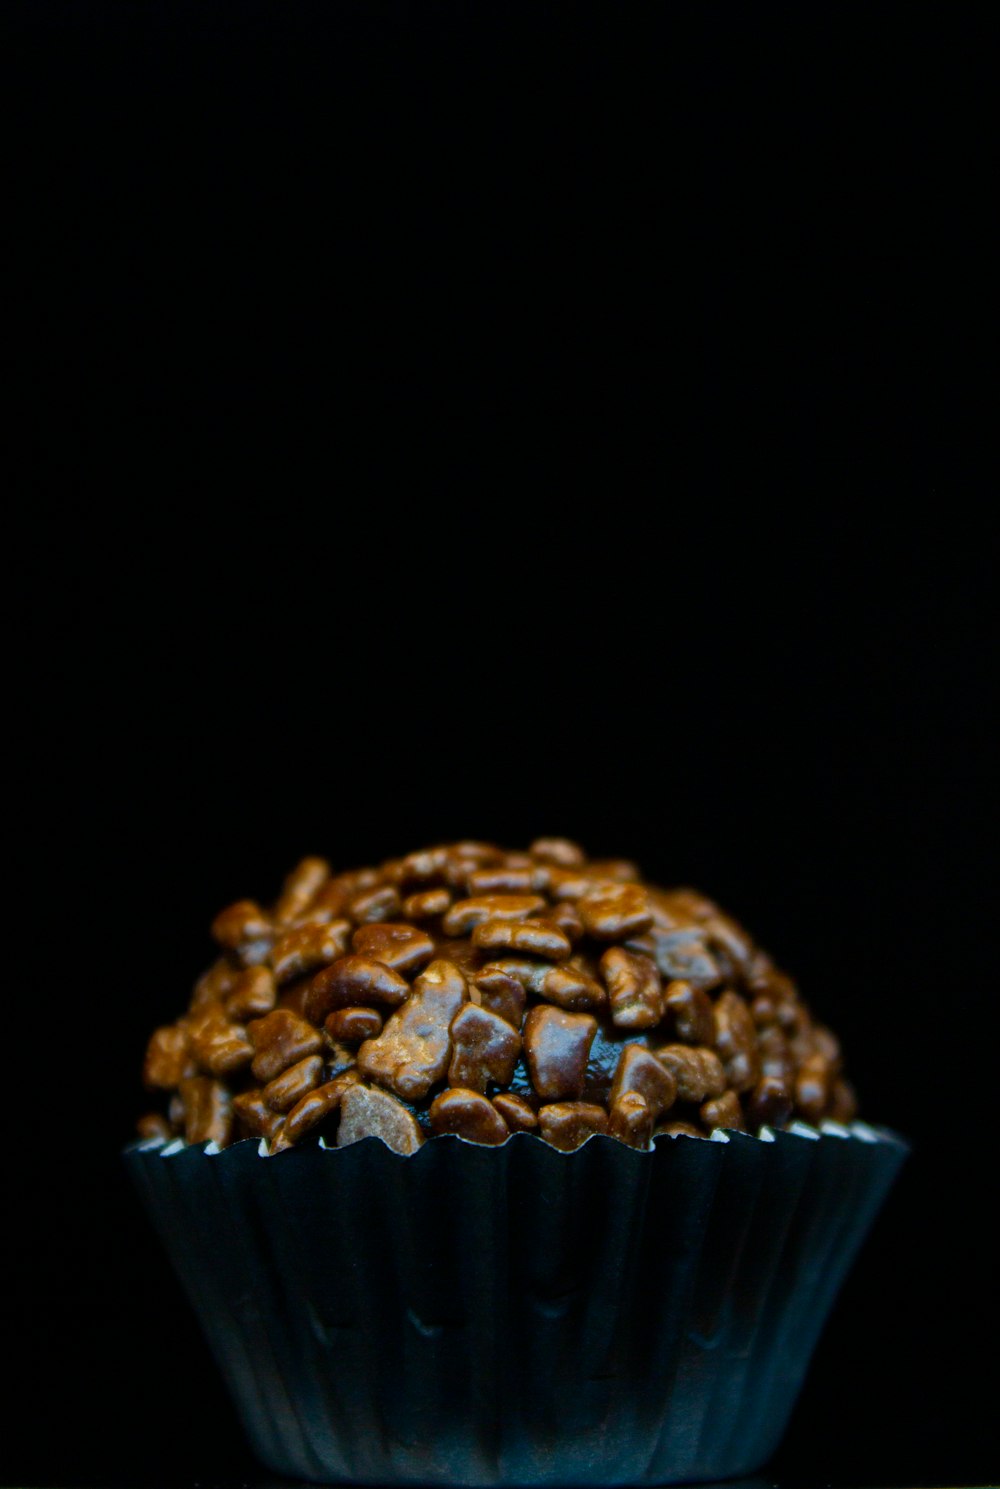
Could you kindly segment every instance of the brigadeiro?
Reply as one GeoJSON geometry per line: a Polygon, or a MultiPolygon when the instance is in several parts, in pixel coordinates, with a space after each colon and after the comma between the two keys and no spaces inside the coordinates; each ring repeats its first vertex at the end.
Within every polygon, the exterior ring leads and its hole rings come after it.
{"type": "Polygon", "coordinates": [[[836,1036],[815,1020],[792,982],[734,920],[700,892],[651,886],[628,860],[589,860],[575,843],[550,837],[519,853],[472,841],[439,846],[338,875],[319,857],[302,860],[270,909],[246,899],[224,908],[211,927],[221,954],[197,982],[186,1013],[151,1036],[142,1075],[155,1099],[126,1158],[199,1317],[258,1454],[276,1471],[322,1482],[500,1485],[648,1484],[718,1478],[757,1468],[777,1445],[834,1294],[906,1152],[894,1134],[859,1123],[836,1036]]]}

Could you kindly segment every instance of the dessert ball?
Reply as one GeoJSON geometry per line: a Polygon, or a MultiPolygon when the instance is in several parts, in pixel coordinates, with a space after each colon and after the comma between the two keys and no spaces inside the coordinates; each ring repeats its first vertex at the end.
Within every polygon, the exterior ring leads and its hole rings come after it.
{"type": "Polygon", "coordinates": [[[262,1140],[269,1156],[310,1141],[344,1146],[374,1134],[398,1152],[411,1153],[436,1134],[453,1133],[475,1144],[498,1145],[520,1131],[567,1151],[599,1132],[643,1150],[660,1134],[708,1137],[717,1127],[753,1133],[792,1122],[850,1121],[856,1109],[834,1034],[814,1020],[790,979],[730,916],[698,891],[649,885],[626,860],[591,860],[568,839],[538,838],[525,853],[471,841],[435,846],[374,866],[335,874],[323,858],[306,858],[292,871],[273,906],[242,899],[222,910],[211,925],[220,956],[196,982],[188,1009],[174,1023],[154,1031],[146,1053],[143,1081],[158,1103],[138,1124],[140,1135],[225,1146],[245,1138],[262,1140]]]}

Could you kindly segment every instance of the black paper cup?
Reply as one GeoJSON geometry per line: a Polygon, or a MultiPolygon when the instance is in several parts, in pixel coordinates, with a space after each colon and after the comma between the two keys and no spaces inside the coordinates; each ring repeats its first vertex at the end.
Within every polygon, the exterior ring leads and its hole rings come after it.
{"type": "Polygon", "coordinates": [[[248,1140],[227,1149],[139,1142],[125,1152],[128,1165],[200,1320],[258,1456],[279,1474],[330,1483],[496,1486],[642,1485],[715,1480],[754,1472],[777,1447],[834,1296],[907,1151],[902,1140],[880,1129],[826,1125],[820,1133],[800,1126],[765,1136],[661,1137],[647,1153],[598,1135],[574,1152],[562,1153],[531,1134],[515,1134],[499,1149],[436,1136],[412,1156],[400,1156],[374,1137],[338,1150],[316,1145],[267,1158],[248,1140]]]}

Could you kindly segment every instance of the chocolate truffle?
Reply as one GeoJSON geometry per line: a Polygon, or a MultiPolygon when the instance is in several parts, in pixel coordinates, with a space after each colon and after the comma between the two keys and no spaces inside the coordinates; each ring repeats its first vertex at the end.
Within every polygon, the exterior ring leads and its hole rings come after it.
{"type": "Polygon", "coordinates": [[[221,955],[195,985],[189,1008],[176,1022],[152,1034],[143,1079],[161,1103],[139,1121],[140,1134],[224,1146],[243,1138],[264,1139],[268,1155],[321,1137],[332,1146],[375,1134],[397,1151],[411,1152],[439,1132],[494,1146],[521,1130],[566,1151],[602,1132],[634,1147],[647,1148],[659,1133],[707,1137],[717,1127],[753,1133],[799,1121],[850,1120],[856,1107],[834,1035],[813,1020],[794,984],[729,916],[698,891],[651,886],[628,860],[591,860],[569,840],[541,838],[524,853],[472,841],[436,846],[368,868],[333,874],[324,859],[307,858],[291,873],[272,908],[244,899],[222,910],[211,926],[221,955]]]}

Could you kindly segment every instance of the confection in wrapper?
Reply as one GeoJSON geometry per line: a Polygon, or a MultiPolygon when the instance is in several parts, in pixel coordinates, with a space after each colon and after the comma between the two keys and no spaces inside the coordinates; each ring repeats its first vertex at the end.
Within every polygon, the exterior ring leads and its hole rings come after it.
{"type": "Polygon", "coordinates": [[[777,1446],[837,1289],[905,1157],[904,1142],[857,1120],[836,1037],[814,1019],[792,983],[736,922],[700,893],[649,886],[630,862],[589,860],[572,842],[547,838],[521,854],[474,842],[437,846],[372,868],[334,874],[323,859],[303,860],[269,909],[245,899],[221,911],[212,928],[220,950],[179,1019],[152,1034],[143,1071],[154,1104],[125,1160],[195,1310],[257,1454],[276,1474],[319,1482],[419,1486],[616,1486],[708,1481],[753,1473],[777,1446]]]}

